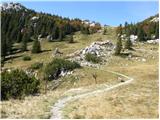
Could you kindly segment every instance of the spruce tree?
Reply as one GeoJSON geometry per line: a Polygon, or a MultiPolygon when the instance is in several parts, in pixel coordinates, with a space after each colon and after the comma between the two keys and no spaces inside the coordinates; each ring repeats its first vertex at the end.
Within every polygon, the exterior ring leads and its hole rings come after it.
{"type": "Polygon", "coordinates": [[[132,45],[132,43],[129,37],[127,37],[127,39],[125,43],[125,48],[127,49],[131,49],[132,45]]]}
{"type": "Polygon", "coordinates": [[[121,35],[121,33],[118,37],[115,50],[115,55],[120,55],[122,47],[121,35]]]}
{"type": "Polygon", "coordinates": [[[27,51],[27,43],[29,40],[29,36],[26,34],[25,33],[22,39],[21,46],[21,51],[24,51],[22,52],[27,51]]]}
{"type": "Polygon", "coordinates": [[[7,48],[5,35],[4,37],[2,34],[3,38],[1,41],[1,56],[3,60],[1,61],[5,60],[5,56],[7,55],[7,48]]]}
{"type": "Polygon", "coordinates": [[[141,41],[145,41],[145,34],[142,28],[140,27],[139,26],[138,33],[138,40],[141,41]]]}
{"type": "Polygon", "coordinates": [[[104,28],[103,35],[106,35],[107,31],[107,28],[104,28]]]}
{"type": "Polygon", "coordinates": [[[63,30],[61,29],[59,29],[59,39],[60,41],[63,40],[64,34],[63,35],[63,30]]]}
{"type": "Polygon", "coordinates": [[[35,53],[40,53],[41,51],[41,47],[40,43],[37,39],[35,40],[34,40],[32,48],[32,51],[30,52],[35,53]]]}
{"type": "Polygon", "coordinates": [[[81,29],[81,33],[84,34],[89,34],[90,33],[89,30],[89,26],[82,26],[81,29]]]}
{"type": "Polygon", "coordinates": [[[158,22],[156,26],[155,37],[157,39],[159,39],[159,26],[158,22]]]}
{"type": "Polygon", "coordinates": [[[18,43],[22,41],[22,37],[21,32],[18,32],[17,39],[16,43],[17,41],[18,43]]]}
{"type": "Polygon", "coordinates": [[[127,34],[129,27],[128,29],[128,24],[129,23],[125,22],[125,33],[127,34]]]}

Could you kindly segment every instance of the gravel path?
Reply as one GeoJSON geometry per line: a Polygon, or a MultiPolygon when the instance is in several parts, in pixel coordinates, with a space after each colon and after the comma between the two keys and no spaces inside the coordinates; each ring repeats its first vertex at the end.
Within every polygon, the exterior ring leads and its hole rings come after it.
{"type": "Polygon", "coordinates": [[[108,70],[105,71],[104,69],[103,71],[112,73],[123,77],[127,79],[126,81],[119,83],[110,87],[109,88],[106,84],[106,87],[102,89],[99,89],[101,88],[92,91],[80,94],[73,96],[68,96],[60,99],[56,102],[52,108],[52,115],[50,119],[63,119],[62,111],[66,104],[76,100],[84,97],[88,97],[100,94],[101,93],[106,92],[119,87],[123,85],[124,85],[128,84],[134,80],[134,79],[130,77],[120,73],[108,70]]]}

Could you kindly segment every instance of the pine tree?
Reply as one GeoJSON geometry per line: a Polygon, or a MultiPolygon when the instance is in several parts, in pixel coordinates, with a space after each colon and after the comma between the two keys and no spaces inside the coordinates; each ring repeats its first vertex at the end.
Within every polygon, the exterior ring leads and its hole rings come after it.
{"type": "Polygon", "coordinates": [[[129,23],[125,22],[125,31],[126,35],[128,31],[128,24],[129,23]]]}
{"type": "Polygon", "coordinates": [[[32,48],[32,53],[40,53],[41,51],[41,47],[40,43],[37,39],[35,40],[34,40],[32,48]]]}
{"type": "Polygon", "coordinates": [[[106,35],[107,31],[107,28],[104,28],[103,35],[106,35]]]}
{"type": "Polygon", "coordinates": [[[64,34],[62,29],[59,29],[59,38],[58,38],[60,41],[63,40],[64,34]]]}
{"type": "Polygon", "coordinates": [[[7,48],[5,35],[4,37],[2,34],[3,38],[1,41],[1,56],[4,61],[5,59],[6,54],[7,56],[7,48]]]}
{"type": "Polygon", "coordinates": [[[122,24],[120,24],[116,31],[117,35],[122,35],[122,24]]]}
{"type": "Polygon", "coordinates": [[[158,22],[156,26],[155,37],[157,39],[159,39],[159,26],[158,22]]]}
{"type": "Polygon", "coordinates": [[[22,41],[22,37],[21,32],[18,32],[17,39],[16,43],[17,41],[18,43],[22,41]]]}
{"type": "Polygon", "coordinates": [[[125,43],[125,48],[127,49],[131,49],[132,43],[129,37],[127,37],[127,39],[125,43]]]}
{"type": "Polygon", "coordinates": [[[120,55],[122,47],[121,35],[121,33],[118,37],[115,50],[115,55],[120,55]]]}
{"type": "Polygon", "coordinates": [[[12,43],[13,45],[12,40],[10,40],[10,39],[6,37],[6,46],[7,54],[12,54],[12,43]]]}
{"type": "Polygon", "coordinates": [[[145,34],[142,28],[140,27],[139,26],[138,33],[138,37],[139,41],[145,41],[145,34]]]}
{"type": "Polygon", "coordinates": [[[89,34],[90,33],[89,30],[89,26],[82,26],[81,29],[81,33],[84,34],[89,34]]]}
{"type": "Polygon", "coordinates": [[[29,36],[26,34],[24,34],[22,39],[21,46],[21,51],[24,51],[22,52],[27,51],[27,43],[29,40],[29,36]]]}

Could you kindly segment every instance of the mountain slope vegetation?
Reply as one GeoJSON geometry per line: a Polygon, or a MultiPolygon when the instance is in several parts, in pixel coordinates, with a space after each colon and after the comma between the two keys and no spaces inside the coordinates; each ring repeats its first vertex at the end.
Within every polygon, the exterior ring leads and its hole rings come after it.
{"type": "Polygon", "coordinates": [[[6,3],[8,6],[13,4],[13,6],[17,5],[19,7],[9,7],[9,9],[7,9],[3,4],[1,8],[2,10],[1,14],[2,22],[2,49],[2,57],[4,57],[7,55],[12,54],[13,50],[12,47],[13,43],[20,42],[22,42],[24,37],[22,36],[27,36],[29,39],[25,42],[29,42],[34,40],[35,39],[47,37],[49,40],[62,41],[65,36],[71,34],[75,32],[80,31],[85,34],[89,34],[95,32],[99,29],[100,29],[100,24],[96,22],[94,26],[90,26],[82,22],[82,20],[78,19],[74,19],[64,18],[60,16],[43,13],[39,13],[32,10],[26,8],[20,4],[14,3],[6,3]],[[18,8],[20,9],[15,9],[18,8]]]}

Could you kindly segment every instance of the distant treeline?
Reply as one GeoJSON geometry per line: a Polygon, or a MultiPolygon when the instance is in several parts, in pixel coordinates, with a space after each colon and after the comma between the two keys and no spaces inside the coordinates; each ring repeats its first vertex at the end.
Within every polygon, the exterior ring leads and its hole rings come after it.
{"type": "MultiPolygon", "coordinates": [[[[158,17],[159,17],[158,13],[157,15],[151,17],[141,22],[134,24],[133,23],[129,24],[126,21],[123,27],[122,28],[122,32],[119,26],[117,30],[117,33],[123,32],[122,33],[122,34],[126,34],[126,36],[135,35],[139,36],[138,37],[139,42],[140,41],[144,41],[152,39],[158,39],[159,37],[159,21],[157,22],[151,21],[153,18],[158,17]]],[[[121,24],[120,26],[122,26],[121,24]]]]}

